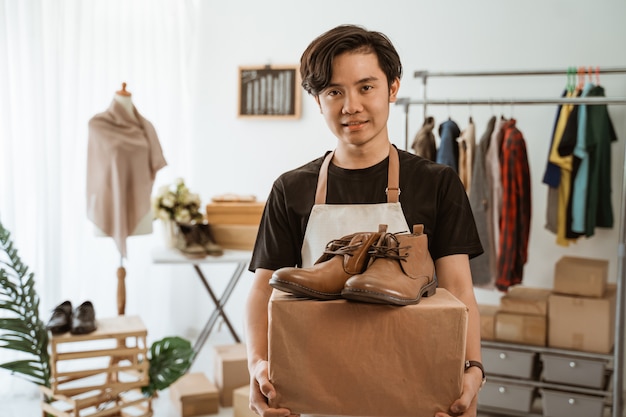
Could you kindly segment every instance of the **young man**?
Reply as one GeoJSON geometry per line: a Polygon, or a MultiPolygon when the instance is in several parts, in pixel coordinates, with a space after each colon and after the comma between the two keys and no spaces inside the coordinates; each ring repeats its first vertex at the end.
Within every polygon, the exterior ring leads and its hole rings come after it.
{"type": "MultiPolygon", "coordinates": [[[[466,360],[481,361],[479,319],[468,259],[483,253],[464,188],[454,170],[391,146],[387,126],[390,104],[396,101],[402,70],[401,62],[393,45],[385,35],[350,25],[342,25],[326,32],[313,41],[301,56],[302,87],[316,100],[330,130],[338,139],[329,164],[323,166],[324,156],[282,175],[275,181],[267,201],[250,267],[256,275],[247,302],[246,329],[251,389],[250,404],[253,411],[262,416],[290,416],[290,410],[269,408],[268,401],[276,393],[268,378],[268,304],[271,292],[270,280],[274,271],[284,267],[311,267],[324,248],[323,244],[346,235],[345,230],[355,232],[376,231],[362,228],[368,218],[372,224],[388,223],[391,232],[409,231],[412,225],[423,224],[436,272],[439,287],[446,288],[469,308],[466,360]],[[388,171],[390,160],[397,154],[399,161],[399,203],[388,202],[388,193],[394,193],[392,173],[388,171]],[[323,202],[318,198],[320,182],[323,202]]],[[[478,366],[470,366],[464,374],[462,396],[437,416],[475,416],[477,397],[484,375],[478,366]]]]}

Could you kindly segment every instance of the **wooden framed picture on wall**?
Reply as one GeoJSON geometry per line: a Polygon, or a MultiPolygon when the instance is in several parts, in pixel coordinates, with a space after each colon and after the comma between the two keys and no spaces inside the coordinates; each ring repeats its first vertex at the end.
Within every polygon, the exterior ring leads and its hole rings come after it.
{"type": "Polygon", "coordinates": [[[239,67],[239,84],[238,117],[243,118],[261,118],[294,119],[300,118],[301,106],[301,90],[297,65],[287,66],[243,66],[239,67]]]}

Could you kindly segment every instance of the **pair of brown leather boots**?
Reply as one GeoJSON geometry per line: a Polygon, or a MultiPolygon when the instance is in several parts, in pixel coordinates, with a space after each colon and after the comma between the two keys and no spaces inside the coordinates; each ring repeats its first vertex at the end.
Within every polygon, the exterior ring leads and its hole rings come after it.
{"type": "Polygon", "coordinates": [[[429,253],[427,235],[423,233],[423,225],[415,225],[412,233],[386,233],[387,225],[379,225],[379,232],[359,232],[328,242],[323,254],[312,267],[306,268],[285,267],[275,271],[269,283],[272,287],[298,296],[324,300],[343,298],[356,301],[397,305],[408,305],[420,303],[421,297],[434,295],[436,288],[434,277],[434,263],[429,253]]]}

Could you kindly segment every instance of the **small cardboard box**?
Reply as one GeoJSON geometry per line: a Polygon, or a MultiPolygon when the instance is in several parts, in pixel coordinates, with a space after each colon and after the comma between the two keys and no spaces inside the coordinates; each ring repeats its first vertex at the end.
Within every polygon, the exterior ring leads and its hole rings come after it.
{"type": "Polygon", "coordinates": [[[608,278],[608,273],[609,261],[604,259],[598,259],[568,256],[564,256],[555,264],[555,272],[553,290],[556,293],[571,295],[577,295],[589,297],[601,297],[605,294],[608,278]]]}
{"type": "Polygon", "coordinates": [[[251,410],[250,411],[249,405],[250,385],[246,385],[233,390],[233,417],[258,417],[258,415],[251,410]]]}
{"type": "Polygon", "coordinates": [[[509,288],[508,292],[500,298],[500,311],[504,312],[536,315],[547,316],[548,310],[548,298],[552,291],[550,289],[527,287],[516,285],[509,288]]]}
{"type": "Polygon", "coordinates": [[[499,310],[499,306],[493,305],[479,304],[478,306],[480,317],[481,336],[481,340],[495,340],[495,316],[499,310]]]}
{"type": "Polygon", "coordinates": [[[237,225],[253,225],[258,226],[260,222],[265,205],[265,202],[212,202],[206,205],[206,218],[210,224],[237,225]]]}
{"type": "Polygon", "coordinates": [[[255,244],[258,231],[258,225],[217,224],[211,224],[211,229],[215,240],[223,249],[244,250],[253,250],[255,244]]]}
{"type": "Polygon", "coordinates": [[[225,345],[214,345],[215,361],[214,371],[215,375],[214,379],[219,391],[219,395],[220,405],[224,407],[231,407],[233,404],[233,391],[237,388],[250,383],[250,379],[247,364],[246,344],[240,343],[225,345]]]}
{"type": "Polygon", "coordinates": [[[298,298],[275,290],[270,301],[269,314],[269,375],[278,395],[269,405],[278,408],[284,407],[296,414],[371,416],[424,416],[448,409],[461,393],[464,368],[468,311],[466,306],[444,289],[438,288],[435,295],[422,299],[419,304],[402,307],[340,300],[323,301],[298,298]]]}
{"type": "Polygon", "coordinates": [[[495,321],[495,336],[496,340],[501,341],[539,346],[546,346],[547,342],[547,316],[503,312],[501,311],[497,313],[495,321]]]}
{"type": "Polygon", "coordinates": [[[549,301],[549,323],[548,346],[552,347],[599,353],[610,353],[613,349],[615,334],[614,328],[615,324],[616,288],[614,284],[609,284],[605,296],[601,298],[551,294],[549,301]]]}
{"type": "Polygon", "coordinates": [[[181,417],[203,416],[210,414],[217,414],[219,410],[218,399],[218,391],[214,384],[209,381],[204,373],[189,373],[182,376],[169,387],[170,397],[176,409],[181,417]]]}

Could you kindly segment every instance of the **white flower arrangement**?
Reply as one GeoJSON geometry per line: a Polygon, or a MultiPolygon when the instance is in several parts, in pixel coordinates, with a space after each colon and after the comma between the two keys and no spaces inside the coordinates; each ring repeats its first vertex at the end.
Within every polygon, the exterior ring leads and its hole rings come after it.
{"type": "Polygon", "coordinates": [[[152,209],[154,218],[166,221],[171,220],[181,223],[188,223],[203,219],[203,215],[199,211],[201,203],[199,195],[195,193],[191,193],[185,184],[183,178],[178,178],[173,184],[160,187],[156,196],[152,197],[152,209]]]}

